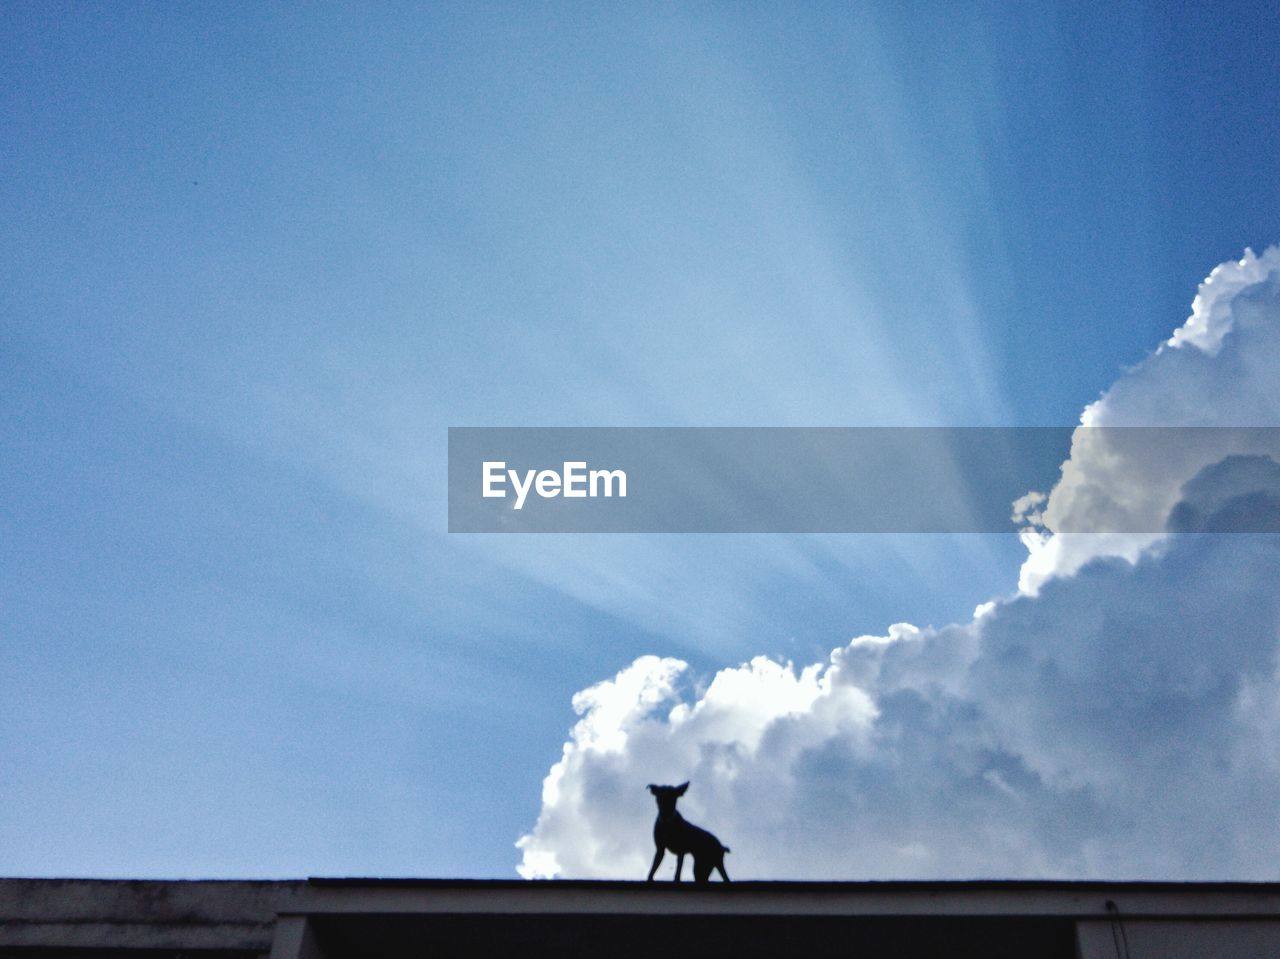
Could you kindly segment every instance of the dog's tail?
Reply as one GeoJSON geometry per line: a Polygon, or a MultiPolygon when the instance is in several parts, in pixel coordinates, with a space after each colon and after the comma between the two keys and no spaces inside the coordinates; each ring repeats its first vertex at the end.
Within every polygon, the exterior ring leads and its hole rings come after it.
{"type": "Polygon", "coordinates": [[[725,846],[721,847],[723,853],[727,853],[731,851],[729,847],[725,846]]]}

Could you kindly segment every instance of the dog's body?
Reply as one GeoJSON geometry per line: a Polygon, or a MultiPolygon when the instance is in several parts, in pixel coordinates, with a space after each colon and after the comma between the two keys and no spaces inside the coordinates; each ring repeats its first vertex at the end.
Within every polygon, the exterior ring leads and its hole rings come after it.
{"type": "Polygon", "coordinates": [[[686,821],[676,809],[676,802],[687,790],[689,782],[677,786],[648,785],[648,789],[654,795],[659,811],[654,827],[655,855],[647,880],[652,881],[667,849],[678,855],[674,881],[680,881],[685,856],[690,853],[695,858],[693,867],[695,882],[706,884],[713,870],[717,870],[725,882],[729,881],[723,860],[724,854],[730,851],[711,833],[686,821]]]}

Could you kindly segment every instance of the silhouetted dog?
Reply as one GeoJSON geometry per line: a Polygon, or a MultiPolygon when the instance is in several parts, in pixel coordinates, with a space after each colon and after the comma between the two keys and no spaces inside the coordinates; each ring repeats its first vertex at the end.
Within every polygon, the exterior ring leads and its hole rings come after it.
{"type": "Polygon", "coordinates": [[[694,858],[693,868],[695,881],[702,884],[708,881],[713,869],[718,870],[724,881],[729,881],[723,862],[724,854],[730,851],[711,833],[686,821],[676,809],[677,800],[686,792],[689,782],[678,786],[648,785],[648,790],[654,795],[659,810],[654,829],[656,852],[648,877],[651,882],[668,848],[678,856],[674,881],[680,881],[685,854],[692,854],[694,858]]]}

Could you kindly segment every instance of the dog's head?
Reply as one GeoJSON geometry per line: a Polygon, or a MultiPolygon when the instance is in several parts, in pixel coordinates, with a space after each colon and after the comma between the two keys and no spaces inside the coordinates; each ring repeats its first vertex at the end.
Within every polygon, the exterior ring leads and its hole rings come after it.
{"type": "Polygon", "coordinates": [[[649,784],[647,788],[656,800],[660,813],[665,814],[674,813],[677,800],[684,795],[689,786],[689,781],[677,786],[649,784]]]}

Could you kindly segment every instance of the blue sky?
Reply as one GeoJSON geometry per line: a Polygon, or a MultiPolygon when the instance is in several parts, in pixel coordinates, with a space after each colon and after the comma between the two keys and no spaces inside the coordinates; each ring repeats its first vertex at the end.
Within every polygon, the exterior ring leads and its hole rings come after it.
{"type": "Polygon", "coordinates": [[[451,537],[443,531],[446,427],[471,425],[1068,425],[1127,367],[1139,362],[1186,317],[1196,284],[1218,263],[1280,239],[1275,125],[1280,28],[1265,6],[884,4],[572,6],[12,5],[0,27],[0,203],[6,250],[0,310],[0,797],[0,874],[91,875],[512,875],[516,840],[537,818],[541,783],[572,722],[571,695],[646,653],[679,656],[705,672],[764,653],[803,661],[900,620],[944,625],[1014,588],[1024,551],[1015,537],[451,537]]]}

